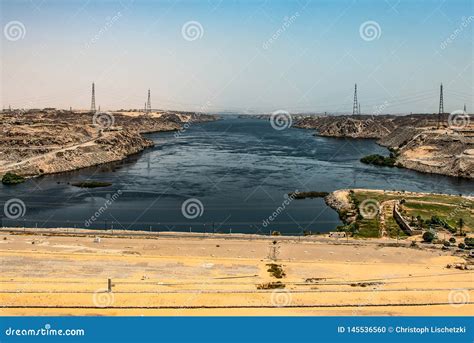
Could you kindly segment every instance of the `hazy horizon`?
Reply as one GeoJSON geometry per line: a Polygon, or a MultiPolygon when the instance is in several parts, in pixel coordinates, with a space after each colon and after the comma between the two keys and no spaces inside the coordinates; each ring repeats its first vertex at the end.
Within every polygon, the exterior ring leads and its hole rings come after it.
{"type": "Polygon", "coordinates": [[[358,97],[363,114],[392,113],[437,113],[440,82],[444,85],[444,112],[460,111],[465,103],[470,113],[474,105],[472,36],[474,20],[472,1],[429,1],[421,3],[406,1],[270,1],[186,1],[179,3],[172,1],[68,1],[6,1],[1,3],[2,38],[1,43],[2,58],[1,105],[5,108],[39,108],[48,107],[86,109],[90,107],[91,85],[95,81],[97,106],[104,110],[142,108],[146,100],[147,90],[152,89],[152,107],[158,109],[212,112],[267,113],[279,110],[301,113],[316,112],[351,113],[354,83],[358,84],[358,97]]]}

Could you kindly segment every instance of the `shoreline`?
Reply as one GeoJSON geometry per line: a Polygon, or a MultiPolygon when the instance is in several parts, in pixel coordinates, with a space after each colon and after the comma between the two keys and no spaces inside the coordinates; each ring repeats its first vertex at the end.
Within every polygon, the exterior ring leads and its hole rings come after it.
{"type": "MultiPolygon", "coordinates": [[[[34,235],[74,237],[86,237],[117,238],[132,239],[136,238],[153,239],[169,238],[188,239],[203,239],[247,241],[251,240],[268,241],[272,242],[274,241],[309,242],[350,244],[361,243],[371,243],[392,245],[398,241],[394,240],[383,240],[376,238],[360,238],[360,239],[349,237],[340,238],[334,237],[329,237],[329,233],[324,233],[316,235],[303,235],[297,236],[281,235],[277,236],[260,234],[234,233],[209,233],[168,231],[156,231],[132,230],[91,229],[79,228],[68,228],[64,227],[58,228],[40,228],[18,227],[1,227],[0,233],[11,233],[21,235],[34,235]]],[[[400,246],[407,245],[404,241],[399,241],[400,246]]]]}
{"type": "MultiPolygon", "coordinates": [[[[6,227],[0,228],[0,231],[4,231],[27,232],[31,234],[40,232],[46,234],[75,234],[83,236],[105,236],[109,235],[117,236],[167,237],[165,236],[184,237],[217,238],[246,239],[281,240],[316,241],[322,239],[329,239],[330,234],[336,232],[340,232],[339,227],[346,226],[354,221],[354,217],[357,210],[349,197],[350,192],[367,194],[367,199],[371,201],[375,197],[385,197],[389,200],[408,198],[415,201],[419,198],[439,198],[444,201],[448,201],[446,205],[454,206],[451,201],[455,204],[459,201],[459,206],[465,206],[464,201],[474,202],[474,196],[463,194],[455,194],[388,190],[357,188],[339,189],[328,193],[323,199],[326,206],[337,213],[342,225],[336,225],[326,232],[305,233],[272,231],[279,234],[258,233],[232,232],[232,228],[228,228],[229,232],[215,232],[197,231],[193,232],[183,231],[152,231],[145,229],[128,230],[108,228],[67,227],[61,226],[50,228],[43,228],[23,226],[17,227],[6,227]],[[345,216],[349,211],[352,216],[345,216]]],[[[348,233],[346,238],[339,237],[338,241],[345,240],[382,239],[379,237],[372,237],[354,236],[348,233]]],[[[305,199],[301,199],[298,201],[305,201],[305,199]]],[[[402,241],[407,239],[403,237],[402,241]]]]}
{"type": "Polygon", "coordinates": [[[187,113],[178,115],[174,114],[166,114],[158,116],[142,116],[135,117],[119,112],[112,114],[102,114],[110,120],[107,126],[102,127],[94,122],[94,118],[91,113],[79,113],[55,111],[29,112],[20,117],[11,117],[21,123],[16,126],[12,126],[6,121],[1,127],[8,137],[13,137],[10,141],[6,140],[0,148],[0,156],[5,153],[4,167],[0,167],[0,177],[9,172],[30,179],[45,175],[70,172],[121,161],[154,146],[154,142],[146,136],[161,132],[180,132],[188,122],[197,123],[204,123],[219,120],[218,116],[205,114],[187,113]],[[15,142],[16,137],[34,128],[40,128],[35,137],[29,141],[15,142]],[[38,150],[51,139],[51,134],[55,137],[52,143],[44,148],[39,154],[24,154],[31,148],[30,144],[38,145],[38,150]],[[49,121],[60,120],[61,128],[56,127],[52,129],[49,121]]]}

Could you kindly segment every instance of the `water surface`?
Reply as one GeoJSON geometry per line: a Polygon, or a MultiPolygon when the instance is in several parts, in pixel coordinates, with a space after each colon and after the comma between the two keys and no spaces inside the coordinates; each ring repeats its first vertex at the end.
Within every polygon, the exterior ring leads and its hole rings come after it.
{"type": "Polygon", "coordinates": [[[267,233],[275,229],[283,233],[324,232],[335,228],[340,222],[336,213],[325,205],[323,199],[311,199],[288,201],[285,195],[294,191],[332,191],[337,189],[354,187],[465,194],[474,192],[474,185],[470,181],[449,177],[425,174],[403,169],[369,166],[359,162],[360,157],[374,153],[387,154],[386,149],[377,145],[374,140],[362,140],[315,137],[312,131],[293,128],[280,131],[274,130],[266,120],[240,119],[235,116],[227,116],[222,120],[210,123],[194,124],[177,138],[174,133],[155,133],[147,136],[155,142],[155,147],[120,162],[68,173],[44,176],[16,186],[0,186],[0,199],[2,203],[13,198],[21,199],[25,203],[26,211],[24,216],[15,220],[3,217],[3,226],[56,227],[84,227],[86,219],[97,218],[90,224],[91,228],[136,229],[152,230],[267,233]],[[202,215],[190,220],[182,214],[182,203],[190,198],[199,200],[203,206],[202,215]],[[88,189],[74,187],[68,184],[83,180],[112,181],[113,187],[88,189]],[[265,219],[269,225],[262,225],[265,219]],[[107,199],[109,204],[104,210],[107,199]]]}

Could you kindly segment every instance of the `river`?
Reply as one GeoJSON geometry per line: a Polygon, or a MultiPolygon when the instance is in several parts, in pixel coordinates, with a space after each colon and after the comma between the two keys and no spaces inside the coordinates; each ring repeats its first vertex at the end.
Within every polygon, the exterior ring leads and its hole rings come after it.
{"type": "Polygon", "coordinates": [[[11,199],[20,199],[24,204],[24,215],[18,219],[2,218],[3,226],[54,227],[80,227],[168,231],[268,233],[273,230],[286,234],[308,232],[326,232],[341,224],[335,211],[327,207],[322,199],[291,200],[286,195],[294,191],[331,191],[343,188],[370,188],[463,194],[474,192],[474,186],[471,181],[436,175],[425,174],[405,169],[378,167],[363,164],[358,161],[363,156],[374,153],[386,154],[387,150],[371,140],[339,139],[314,136],[311,130],[291,128],[279,131],[272,128],[268,121],[249,118],[244,119],[229,115],[218,121],[207,123],[193,124],[177,137],[174,132],[147,134],[155,143],[155,147],[120,162],[84,169],[78,171],[40,177],[15,186],[0,186],[0,200],[2,204],[11,199]],[[113,186],[93,189],[78,188],[69,184],[83,180],[110,181],[113,186]],[[183,211],[183,202],[190,206],[183,211]]]}

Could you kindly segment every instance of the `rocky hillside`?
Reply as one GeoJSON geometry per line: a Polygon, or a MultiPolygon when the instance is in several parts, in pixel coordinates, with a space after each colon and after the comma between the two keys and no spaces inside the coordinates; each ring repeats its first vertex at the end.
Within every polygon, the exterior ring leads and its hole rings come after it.
{"type": "Polygon", "coordinates": [[[413,114],[405,116],[395,116],[391,115],[375,116],[309,116],[296,119],[293,126],[297,127],[316,130],[317,134],[322,136],[360,138],[379,138],[378,143],[392,149],[397,152],[395,165],[423,172],[440,174],[459,177],[474,178],[474,122],[461,129],[450,127],[447,114],[443,115],[438,130],[438,115],[428,114],[413,114]]]}
{"type": "Polygon", "coordinates": [[[395,129],[396,125],[392,117],[385,116],[381,117],[363,116],[325,116],[321,117],[308,117],[296,120],[294,127],[313,129],[317,130],[318,135],[324,136],[337,137],[366,138],[380,138],[386,136],[395,129]]]}
{"type": "Polygon", "coordinates": [[[104,113],[94,116],[89,113],[76,113],[68,111],[44,110],[37,111],[0,113],[0,177],[9,171],[22,176],[31,176],[68,171],[109,162],[120,160],[130,155],[141,151],[153,145],[152,141],[142,136],[141,133],[164,131],[179,130],[184,123],[192,119],[196,121],[200,120],[207,121],[216,119],[216,117],[204,115],[196,117],[195,113],[182,113],[178,114],[168,113],[154,117],[150,116],[132,116],[119,113],[104,113]]]}
{"type": "Polygon", "coordinates": [[[447,128],[438,129],[432,128],[428,129],[414,128],[406,128],[400,127],[388,136],[378,142],[397,151],[397,163],[407,168],[423,172],[441,174],[460,177],[470,178],[474,178],[474,130],[472,134],[447,128]]]}

